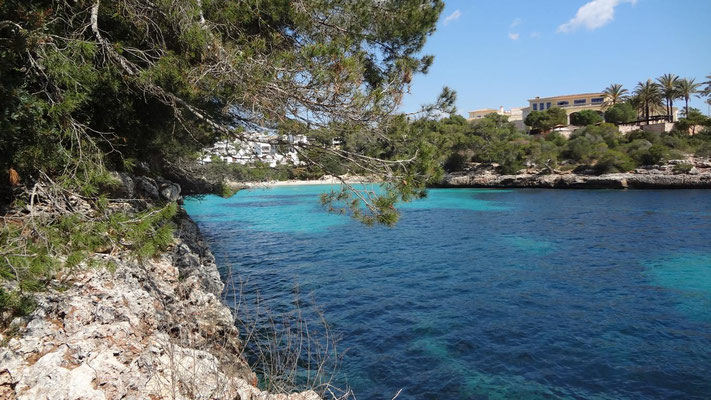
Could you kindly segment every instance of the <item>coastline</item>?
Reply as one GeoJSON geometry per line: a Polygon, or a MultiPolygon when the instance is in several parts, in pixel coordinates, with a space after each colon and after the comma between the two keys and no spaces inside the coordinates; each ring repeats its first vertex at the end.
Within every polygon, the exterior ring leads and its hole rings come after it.
{"type": "MultiPolygon", "coordinates": [[[[255,182],[228,182],[229,186],[244,188],[248,189],[277,187],[288,186],[323,185],[339,185],[343,183],[340,179],[332,176],[326,176],[321,179],[315,180],[297,180],[277,181],[255,182]]],[[[347,184],[355,185],[376,183],[378,180],[371,177],[349,176],[345,176],[344,179],[347,184]]]]}
{"type": "Polygon", "coordinates": [[[553,189],[711,189],[711,174],[694,175],[684,174],[664,174],[646,175],[630,173],[618,173],[614,174],[592,175],[570,174],[531,174],[509,175],[479,174],[449,174],[438,187],[454,188],[458,187],[467,188],[530,188],[553,189]]]}
{"type": "MultiPolygon", "coordinates": [[[[320,400],[320,396],[311,389],[300,393],[278,394],[263,391],[258,386],[258,378],[243,356],[243,342],[235,322],[236,317],[222,298],[225,286],[212,253],[197,225],[182,207],[174,221],[176,225],[173,242],[167,250],[153,258],[140,261],[121,253],[95,254],[100,260],[114,266],[99,268],[81,264],[69,275],[36,295],[37,308],[27,317],[16,317],[0,336],[0,398],[12,400],[51,399],[84,399],[88,400],[123,399],[230,400],[234,399],[271,400],[320,400]]],[[[158,188],[153,179],[125,175],[121,176],[123,190],[129,200],[121,206],[130,207],[130,201],[146,202],[158,188]]],[[[161,197],[161,201],[180,201],[179,186],[174,200],[161,197]]]]}
{"type": "MultiPolygon", "coordinates": [[[[592,170],[579,173],[557,170],[549,171],[531,170],[513,174],[501,174],[497,172],[495,164],[474,164],[465,171],[446,173],[441,182],[429,185],[430,188],[529,188],[552,189],[711,189],[711,159],[691,159],[692,168],[688,171],[680,172],[674,169],[680,162],[674,162],[664,165],[645,166],[630,172],[599,174],[594,174],[592,170]]],[[[339,185],[343,182],[334,176],[326,176],[321,179],[256,182],[226,182],[231,187],[237,189],[253,189],[279,187],[318,185],[339,185]]],[[[366,176],[344,176],[345,182],[353,185],[378,184],[378,179],[366,176]]]]}
{"type": "Polygon", "coordinates": [[[446,174],[443,180],[437,187],[503,188],[534,188],[557,189],[711,189],[711,160],[705,159],[693,160],[692,168],[684,172],[680,172],[674,168],[680,163],[674,163],[642,167],[630,172],[618,173],[595,174],[591,171],[584,171],[579,173],[560,171],[532,171],[511,175],[497,173],[495,166],[486,164],[477,164],[465,171],[450,173],[446,174]]]}

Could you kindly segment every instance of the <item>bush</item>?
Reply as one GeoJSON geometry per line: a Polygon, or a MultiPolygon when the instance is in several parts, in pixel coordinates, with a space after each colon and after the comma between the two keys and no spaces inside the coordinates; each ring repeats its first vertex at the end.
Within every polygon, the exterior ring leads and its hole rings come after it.
{"type": "Polygon", "coordinates": [[[711,157],[711,142],[705,142],[707,143],[703,143],[697,147],[695,152],[694,153],[695,156],[700,157],[711,157]]]}
{"type": "Polygon", "coordinates": [[[605,123],[597,126],[589,126],[576,130],[570,138],[573,139],[584,136],[592,139],[596,142],[603,141],[611,148],[616,148],[623,139],[623,137],[616,126],[612,124],[605,123]]]}
{"type": "Polygon", "coordinates": [[[567,125],[567,114],[565,110],[557,107],[554,107],[544,111],[533,111],[528,115],[524,121],[525,124],[535,130],[545,131],[549,131],[554,127],[558,125],[567,125]]]}
{"type": "Polygon", "coordinates": [[[107,201],[100,198],[94,205],[95,214],[88,218],[80,212],[50,218],[38,217],[32,220],[32,230],[9,224],[0,226],[0,253],[7,255],[0,258],[0,281],[17,282],[16,292],[0,292],[0,311],[5,314],[10,311],[17,316],[25,315],[34,309],[34,301],[30,293],[43,289],[56,278],[58,272],[70,272],[81,265],[89,267],[96,266],[112,267],[112,263],[94,256],[98,253],[125,251],[126,255],[141,261],[148,259],[167,249],[173,243],[175,226],[172,221],[178,211],[177,203],[171,203],[161,207],[152,207],[139,213],[124,211],[112,211],[106,207],[107,201]],[[19,293],[28,293],[25,297],[19,293]]]}
{"type": "Polygon", "coordinates": [[[673,167],[673,172],[678,173],[689,173],[693,167],[693,165],[686,163],[681,163],[683,164],[678,164],[673,167]]]}
{"type": "Polygon", "coordinates": [[[22,317],[30,315],[36,307],[36,302],[32,296],[26,295],[21,295],[18,291],[8,292],[1,288],[0,289],[0,326],[4,325],[6,316],[9,320],[14,317],[22,317]]]}
{"type": "Polygon", "coordinates": [[[450,155],[444,163],[444,167],[445,171],[450,172],[455,172],[463,170],[466,167],[467,157],[459,152],[455,152],[450,155]]]}
{"type": "Polygon", "coordinates": [[[583,110],[570,115],[570,120],[572,125],[579,126],[585,126],[594,125],[598,123],[603,122],[603,119],[598,112],[591,110],[583,110]]]}
{"type": "Polygon", "coordinates": [[[689,144],[682,138],[673,134],[668,134],[661,137],[661,143],[664,145],[673,149],[685,150],[689,148],[689,144]]]}
{"type": "Polygon", "coordinates": [[[553,132],[545,136],[545,140],[554,144],[559,147],[561,147],[565,145],[568,139],[558,132],[553,132]]]}
{"type": "Polygon", "coordinates": [[[587,135],[583,136],[578,136],[568,141],[565,156],[574,161],[587,163],[599,158],[608,150],[607,144],[598,135],[587,135]]]}
{"type": "Polygon", "coordinates": [[[219,186],[219,190],[216,194],[223,198],[227,199],[230,198],[242,189],[226,184],[225,182],[222,182],[219,186]]]}
{"type": "Polygon", "coordinates": [[[632,171],[637,166],[633,159],[626,154],[622,152],[614,150],[608,150],[597,162],[594,167],[595,173],[601,174],[632,171]]]}
{"type": "Polygon", "coordinates": [[[638,154],[638,161],[643,165],[657,165],[663,160],[668,157],[669,149],[662,145],[652,145],[649,149],[638,154]]]}
{"type": "Polygon", "coordinates": [[[688,135],[692,126],[692,125],[690,121],[684,118],[682,118],[677,121],[674,125],[674,129],[677,133],[682,134],[688,135]]]}
{"type": "Polygon", "coordinates": [[[554,143],[544,140],[538,140],[531,143],[526,149],[529,162],[540,168],[546,168],[546,172],[552,169],[557,167],[559,148],[554,143]]]}
{"type": "Polygon", "coordinates": [[[635,131],[631,132],[627,135],[627,140],[630,142],[640,139],[644,139],[653,144],[659,143],[661,139],[661,134],[656,132],[652,132],[640,130],[635,131]]]}
{"type": "Polygon", "coordinates": [[[524,168],[527,157],[526,150],[529,146],[528,142],[518,141],[513,141],[500,146],[499,151],[498,162],[500,165],[500,171],[505,174],[515,174],[520,170],[524,168]]]}
{"type": "Polygon", "coordinates": [[[622,124],[632,122],[637,119],[637,112],[630,104],[626,103],[620,103],[614,105],[607,110],[604,114],[604,118],[606,122],[616,124],[622,124]]]}

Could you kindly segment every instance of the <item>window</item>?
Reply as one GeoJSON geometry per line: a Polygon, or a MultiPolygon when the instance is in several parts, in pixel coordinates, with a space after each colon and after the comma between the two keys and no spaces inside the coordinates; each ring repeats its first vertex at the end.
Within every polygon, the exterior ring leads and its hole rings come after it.
{"type": "Polygon", "coordinates": [[[587,101],[586,99],[577,99],[575,100],[574,101],[574,105],[584,105],[588,102],[587,101]]]}
{"type": "Polygon", "coordinates": [[[603,103],[603,98],[595,98],[591,99],[591,104],[599,104],[603,103]]]}
{"type": "Polygon", "coordinates": [[[568,106],[569,104],[569,102],[567,101],[560,101],[556,104],[561,107],[568,106]]]}
{"type": "Polygon", "coordinates": [[[550,109],[551,107],[551,102],[547,102],[546,105],[546,109],[550,109]]]}
{"type": "Polygon", "coordinates": [[[534,103],[533,106],[533,110],[536,111],[538,110],[538,104],[534,103]]]}
{"type": "Polygon", "coordinates": [[[542,110],[546,109],[544,107],[544,103],[540,103],[539,105],[539,109],[542,110]]]}

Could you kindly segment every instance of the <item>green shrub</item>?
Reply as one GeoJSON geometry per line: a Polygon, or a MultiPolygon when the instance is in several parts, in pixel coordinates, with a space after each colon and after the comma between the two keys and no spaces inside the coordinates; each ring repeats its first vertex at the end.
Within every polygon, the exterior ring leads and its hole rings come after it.
{"type": "Polygon", "coordinates": [[[623,172],[631,171],[637,166],[633,159],[626,154],[622,152],[614,150],[608,150],[597,162],[594,167],[595,173],[601,174],[623,172]]]}
{"type": "Polygon", "coordinates": [[[630,104],[626,103],[618,103],[609,108],[604,114],[604,118],[606,122],[616,124],[622,124],[634,121],[637,119],[637,112],[630,104]]]}
{"type": "Polygon", "coordinates": [[[151,258],[172,244],[174,227],[172,220],[177,214],[178,208],[176,203],[171,203],[163,207],[154,207],[140,213],[120,212],[112,212],[102,207],[100,200],[92,219],[78,214],[67,215],[50,219],[34,218],[31,231],[25,227],[7,224],[0,227],[0,253],[5,255],[0,258],[0,280],[12,282],[16,287],[15,292],[9,293],[3,291],[0,295],[0,307],[3,311],[14,310],[15,315],[26,315],[35,307],[31,292],[41,290],[61,271],[70,273],[84,262],[87,266],[97,266],[102,265],[94,255],[115,250],[122,251],[139,260],[151,258]]]}
{"type": "Polygon", "coordinates": [[[686,163],[682,163],[680,164],[675,164],[673,168],[673,172],[678,173],[689,173],[693,167],[693,165],[686,163]]]}
{"type": "Polygon", "coordinates": [[[683,150],[689,148],[688,142],[683,138],[678,136],[674,134],[666,134],[661,137],[661,144],[670,148],[683,150]]]}
{"type": "Polygon", "coordinates": [[[678,160],[685,159],[687,155],[683,152],[679,150],[675,149],[668,149],[666,156],[665,154],[665,159],[670,160],[678,160]]]}
{"type": "Polygon", "coordinates": [[[223,181],[220,185],[219,193],[217,193],[220,197],[225,198],[230,198],[240,191],[240,188],[229,185],[224,182],[223,181]]]}
{"type": "Polygon", "coordinates": [[[669,149],[662,145],[655,144],[648,149],[637,154],[638,160],[642,165],[657,165],[663,160],[668,157],[669,149]]]}
{"type": "Polygon", "coordinates": [[[694,153],[695,156],[700,157],[711,157],[711,142],[707,142],[699,145],[696,149],[694,153]]]}
{"type": "Polygon", "coordinates": [[[560,125],[567,125],[568,118],[566,111],[558,107],[554,107],[544,111],[532,111],[526,118],[524,122],[525,124],[535,130],[545,132],[549,131],[554,127],[560,125]]]}
{"type": "Polygon", "coordinates": [[[656,132],[652,132],[640,130],[635,130],[637,131],[630,132],[627,136],[628,143],[636,140],[643,139],[653,144],[659,143],[661,138],[661,134],[656,132]]]}
{"type": "Polygon", "coordinates": [[[511,142],[502,144],[499,149],[499,154],[497,158],[500,172],[504,174],[515,174],[519,171],[524,168],[524,165],[527,158],[526,151],[527,144],[522,142],[511,142]]]}
{"type": "Polygon", "coordinates": [[[598,123],[603,122],[602,116],[597,112],[593,110],[581,110],[583,111],[576,112],[570,115],[570,121],[572,125],[579,126],[585,126],[594,125],[598,123]]]}
{"type": "Polygon", "coordinates": [[[466,167],[467,157],[459,152],[455,152],[450,155],[445,162],[443,168],[444,166],[445,171],[450,172],[455,172],[463,170],[466,167]]]}
{"type": "Polygon", "coordinates": [[[601,137],[593,135],[587,136],[578,136],[569,140],[564,155],[573,161],[587,163],[599,158],[608,150],[607,144],[603,141],[601,137]]]}
{"type": "Polygon", "coordinates": [[[567,165],[560,166],[558,169],[561,171],[566,172],[575,170],[577,167],[576,165],[572,164],[565,164],[567,165]]]}
{"type": "Polygon", "coordinates": [[[10,292],[0,288],[0,325],[4,325],[6,316],[9,320],[14,317],[22,317],[30,315],[35,309],[37,304],[33,296],[21,294],[18,290],[10,292]]]}
{"type": "Polygon", "coordinates": [[[594,142],[604,141],[609,148],[615,148],[624,140],[623,137],[616,126],[612,124],[605,123],[600,125],[592,126],[588,126],[576,130],[571,136],[571,140],[581,137],[586,137],[590,139],[594,142]]]}
{"type": "Polygon", "coordinates": [[[559,147],[561,147],[565,145],[568,139],[558,132],[551,132],[551,133],[545,136],[545,140],[554,144],[559,147]]]}
{"type": "Polygon", "coordinates": [[[692,126],[692,123],[688,120],[684,118],[682,118],[677,121],[674,125],[674,126],[673,130],[681,134],[689,135],[690,130],[692,126]]]}
{"type": "Polygon", "coordinates": [[[557,167],[559,152],[559,147],[555,145],[555,143],[545,140],[540,140],[540,139],[531,143],[526,149],[527,155],[527,159],[537,167],[540,168],[544,168],[547,170],[557,167]]]}

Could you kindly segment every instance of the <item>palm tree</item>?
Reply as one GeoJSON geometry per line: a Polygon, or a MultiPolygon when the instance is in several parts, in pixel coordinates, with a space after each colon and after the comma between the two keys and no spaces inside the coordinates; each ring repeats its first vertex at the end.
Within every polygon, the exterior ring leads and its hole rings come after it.
{"type": "Polygon", "coordinates": [[[666,114],[670,121],[672,121],[672,117],[673,103],[675,99],[679,98],[678,83],[679,85],[679,76],[672,74],[665,74],[660,77],[656,79],[661,88],[662,94],[666,102],[666,114]]]}
{"type": "Polygon", "coordinates": [[[633,109],[637,111],[637,116],[638,118],[644,114],[644,105],[640,99],[638,95],[633,95],[628,97],[626,101],[633,109]]]}
{"type": "Polygon", "coordinates": [[[677,87],[679,92],[680,97],[685,100],[685,115],[688,116],[689,110],[688,104],[691,97],[695,94],[699,93],[699,89],[702,84],[700,83],[696,83],[694,79],[685,78],[680,80],[677,87]]]}
{"type": "Polygon", "coordinates": [[[628,90],[623,88],[623,85],[619,84],[612,84],[603,90],[607,103],[614,105],[625,100],[629,92],[628,90]]]}
{"type": "Polygon", "coordinates": [[[663,98],[662,91],[659,85],[650,79],[645,82],[639,82],[635,89],[635,93],[643,107],[643,115],[649,124],[650,111],[662,106],[662,102],[663,98]]]}
{"type": "Polygon", "coordinates": [[[702,83],[705,85],[707,86],[701,92],[703,95],[708,97],[711,96],[711,75],[707,75],[706,78],[708,80],[702,83]]]}

